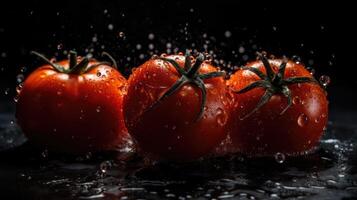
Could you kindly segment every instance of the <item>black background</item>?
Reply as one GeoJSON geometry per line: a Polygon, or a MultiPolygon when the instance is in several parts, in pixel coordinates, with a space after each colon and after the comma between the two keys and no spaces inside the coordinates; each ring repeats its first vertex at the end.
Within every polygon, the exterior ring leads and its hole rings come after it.
{"type": "Polygon", "coordinates": [[[139,65],[154,54],[166,52],[166,43],[172,44],[172,49],[176,48],[180,51],[190,48],[194,48],[200,51],[204,51],[204,44],[208,45],[208,50],[212,50],[216,56],[216,61],[223,60],[223,67],[228,65],[237,66],[243,65],[248,60],[255,59],[254,52],[264,50],[277,56],[299,56],[306,65],[315,69],[317,78],[322,75],[327,75],[331,77],[330,98],[333,104],[356,107],[354,103],[357,83],[355,76],[355,21],[353,5],[331,2],[314,3],[307,1],[272,2],[268,1],[205,1],[192,3],[183,1],[164,1],[158,2],[140,1],[41,1],[31,0],[29,1],[13,1],[1,6],[0,19],[0,98],[9,101],[14,97],[18,74],[27,75],[42,63],[29,54],[29,50],[36,50],[50,57],[55,55],[57,59],[65,59],[64,50],[76,49],[81,55],[86,55],[92,49],[93,57],[98,57],[103,50],[110,52],[119,62],[121,72],[128,76],[131,68],[139,65]],[[238,53],[241,46],[246,50],[242,53],[238,53]],[[154,34],[154,39],[147,38],[150,33],[154,34]],[[150,44],[155,45],[153,50],[149,48],[150,44]],[[232,34],[226,38],[226,31],[232,34]],[[120,37],[120,32],[125,33],[124,37],[120,37]],[[143,47],[137,50],[138,43],[143,47]],[[98,40],[93,42],[93,36],[98,40]],[[113,29],[107,28],[112,25],[113,29]],[[204,41],[209,40],[209,44],[204,41]]]}

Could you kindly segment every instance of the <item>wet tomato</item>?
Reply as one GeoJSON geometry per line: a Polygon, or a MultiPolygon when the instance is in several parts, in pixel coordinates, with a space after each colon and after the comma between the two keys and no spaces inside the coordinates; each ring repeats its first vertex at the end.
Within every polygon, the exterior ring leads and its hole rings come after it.
{"type": "Polygon", "coordinates": [[[260,60],[249,63],[244,67],[233,74],[227,84],[233,92],[235,97],[235,102],[232,109],[234,113],[232,116],[233,125],[233,129],[230,135],[234,148],[243,153],[253,156],[260,156],[273,155],[277,153],[281,153],[289,155],[294,155],[304,153],[314,148],[317,144],[322,134],[327,122],[328,108],[328,103],[325,91],[312,76],[302,65],[286,59],[268,59],[262,54],[258,54],[260,60]]]}
{"type": "Polygon", "coordinates": [[[164,159],[180,161],[185,161],[198,158],[208,153],[224,139],[226,135],[226,129],[229,112],[227,99],[225,82],[223,78],[224,74],[207,62],[202,54],[195,58],[191,56],[187,51],[185,56],[179,55],[162,56],[157,58],[153,58],[134,70],[128,81],[129,83],[128,92],[124,99],[124,115],[129,132],[137,144],[141,151],[146,153],[157,159],[164,159]]]}
{"type": "MultiPolygon", "coordinates": [[[[43,55],[32,52],[47,62],[47,65],[40,67],[30,74],[25,81],[18,97],[16,113],[17,120],[23,131],[28,138],[30,142],[53,151],[70,153],[74,154],[83,153],[90,151],[110,150],[123,143],[127,135],[127,131],[124,122],[122,110],[122,99],[126,92],[127,82],[125,78],[107,62],[99,62],[93,59],[83,58],[78,58],[75,52],[71,52],[69,61],[65,60],[59,62],[53,63],[46,59],[43,55]]],[[[112,60],[115,67],[115,61],[107,54],[112,60]]]]}

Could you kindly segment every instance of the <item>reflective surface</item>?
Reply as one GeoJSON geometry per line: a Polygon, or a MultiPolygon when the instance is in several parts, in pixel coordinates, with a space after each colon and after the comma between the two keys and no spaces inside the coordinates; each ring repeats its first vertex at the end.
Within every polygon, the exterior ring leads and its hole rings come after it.
{"type": "Polygon", "coordinates": [[[356,125],[347,121],[354,121],[356,115],[349,116],[345,113],[339,116],[337,111],[331,118],[335,118],[337,122],[330,122],[328,128],[319,148],[313,154],[294,158],[286,158],[282,155],[278,155],[274,158],[249,159],[235,155],[216,158],[209,158],[195,162],[182,164],[166,163],[149,164],[143,159],[130,153],[112,152],[98,155],[90,154],[79,157],[64,155],[56,155],[50,152],[35,149],[27,143],[21,132],[13,121],[11,115],[1,114],[0,154],[1,158],[0,165],[1,193],[0,197],[30,199],[165,199],[169,198],[176,199],[202,198],[207,199],[225,199],[234,198],[251,199],[274,198],[291,199],[303,197],[309,199],[348,199],[357,196],[356,155],[356,125]]]}

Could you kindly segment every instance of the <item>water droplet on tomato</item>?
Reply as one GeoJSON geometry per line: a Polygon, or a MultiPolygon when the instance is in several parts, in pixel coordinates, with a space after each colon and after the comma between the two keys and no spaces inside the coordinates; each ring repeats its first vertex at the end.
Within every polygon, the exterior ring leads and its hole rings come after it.
{"type": "Polygon", "coordinates": [[[153,55],[152,55],[151,59],[158,59],[159,57],[159,56],[155,54],[153,55]]]}
{"type": "Polygon", "coordinates": [[[275,154],[274,157],[277,163],[282,164],[285,160],[286,158],[284,154],[279,152],[275,154]]]}
{"type": "Polygon", "coordinates": [[[96,112],[100,113],[98,112],[101,112],[101,106],[97,106],[96,111],[96,112]]]}
{"type": "Polygon", "coordinates": [[[320,119],[318,118],[317,117],[314,121],[315,123],[319,123],[320,119]]]}
{"type": "Polygon", "coordinates": [[[294,97],[293,98],[293,104],[296,104],[294,105],[299,104],[301,103],[300,97],[299,99],[299,96],[296,96],[294,97]]]}
{"type": "Polygon", "coordinates": [[[216,112],[217,112],[216,120],[217,122],[220,126],[224,126],[227,122],[228,117],[227,116],[226,112],[221,108],[218,108],[216,112]]]}
{"type": "Polygon", "coordinates": [[[330,83],[331,82],[330,77],[326,75],[322,75],[319,79],[320,82],[322,86],[326,88],[330,83]]]}
{"type": "Polygon", "coordinates": [[[298,125],[301,127],[303,127],[307,125],[309,119],[308,118],[305,114],[300,114],[297,120],[298,125]]]}
{"type": "Polygon", "coordinates": [[[102,75],[100,71],[98,71],[96,75],[99,77],[103,76],[102,75]]]}

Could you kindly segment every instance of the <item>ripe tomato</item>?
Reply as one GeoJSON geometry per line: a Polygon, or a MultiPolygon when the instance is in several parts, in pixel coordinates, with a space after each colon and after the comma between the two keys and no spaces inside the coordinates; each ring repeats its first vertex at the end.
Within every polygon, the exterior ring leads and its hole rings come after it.
{"type": "Polygon", "coordinates": [[[248,64],[240,70],[233,74],[227,84],[235,94],[235,102],[233,108],[234,115],[232,115],[233,127],[230,137],[235,148],[241,152],[253,156],[260,156],[273,155],[277,153],[281,153],[292,155],[304,153],[314,148],[318,142],[322,134],[327,122],[328,108],[328,103],[325,91],[302,65],[286,59],[274,59],[268,60],[264,55],[259,54],[261,61],[255,61],[248,64]]]}
{"type": "Polygon", "coordinates": [[[156,159],[166,159],[180,161],[186,161],[201,157],[209,152],[225,138],[227,123],[229,112],[226,94],[226,88],[224,79],[219,76],[224,76],[224,72],[218,72],[217,69],[207,62],[201,54],[195,59],[186,52],[186,56],[180,55],[171,55],[149,60],[135,70],[128,80],[129,84],[127,96],[124,99],[124,111],[125,121],[129,131],[134,140],[142,151],[150,155],[156,159]]]}
{"type": "Polygon", "coordinates": [[[108,62],[99,62],[93,59],[83,58],[77,58],[76,52],[71,52],[69,61],[65,60],[56,63],[52,63],[40,54],[33,52],[38,56],[47,62],[47,64],[35,70],[25,81],[18,98],[16,114],[17,120],[23,131],[30,141],[37,145],[45,147],[53,151],[72,153],[83,153],[91,151],[109,150],[122,143],[128,134],[124,122],[122,110],[122,101],[123,97],[126,93],[127,81],[117,70],[113,69],[108,62]]]}

